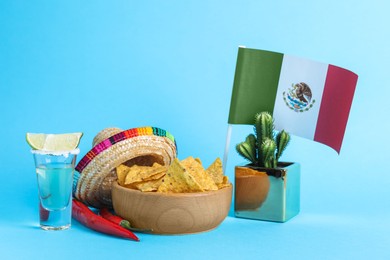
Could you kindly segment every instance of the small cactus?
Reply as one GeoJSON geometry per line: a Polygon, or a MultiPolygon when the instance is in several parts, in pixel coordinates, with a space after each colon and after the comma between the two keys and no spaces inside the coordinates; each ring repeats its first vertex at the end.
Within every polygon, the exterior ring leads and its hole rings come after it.
{"type": "Polygon", "coordinates": [[[254,130],[255,134],[249,134],[244,142],[242,142],[236,145],[236,151],[243,157],[251,162],[255,166],[271,168],[276,168],[279,160],[283,152],[286,148],[290,140],[290,136],[287,132],[283,130],[279,132],[275,137],[274,132],[274,122],[272,117],[270,113],[266,112],[262,112],[255,115],[254,130]]]}
{"type": "Polygon", "coordinates": [[[256,139],[254,135],[252,134],[250,134],[246,139],[245,141],[237,145],[236,148],[237,152],[242,156],[253,162],[257,160],[256,147],[256,139]]]}
{"type": "Polygon", "coordinates": [[[282,130],[276,136],[276,141],[277,149],[276,158],[278,161],[283,152],[286,148],[290,140],[290,136],[286,131],[282,130]]]}

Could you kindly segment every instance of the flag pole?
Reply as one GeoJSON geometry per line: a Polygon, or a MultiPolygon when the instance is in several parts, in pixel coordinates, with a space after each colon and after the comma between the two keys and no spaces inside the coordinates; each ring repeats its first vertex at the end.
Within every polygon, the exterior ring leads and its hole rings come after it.
{"type": "Polygon", "coordinates": [[[232,129],[232,125],[230,124],[228,124],[226,139],[224,155],[223,160],[223,171],[226,176],[226,169],[228,157],[229,150],[231,138],[232,129]]]}

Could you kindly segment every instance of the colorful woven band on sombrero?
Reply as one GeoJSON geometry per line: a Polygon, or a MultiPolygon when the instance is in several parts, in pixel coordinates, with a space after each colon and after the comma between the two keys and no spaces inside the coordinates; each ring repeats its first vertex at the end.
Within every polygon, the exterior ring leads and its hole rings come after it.
{"type": "Polygon", "coordinates": [[[112,129],[106,129],[100,132],[93,140],[103,140],[94,146],[80,161],[76,167],[74,175],[73,195],[78,199],[89,205],[97,208],[102,207],[108,207],[112,206],[111,195],[111,185],[116,179],[116,175],[115,168],[124,163],[129,164],[151,165],[155,162],[165,165],[169,165],[177,156],[176,143],[174,137],[168,132],[162,129],[155,127],[143,127],[139,128],[135,128],[123,131],[117,128],[112,131],[112,129]],[[101,137],[107,136],[106,140],[101,137]]]}
{"type": "Polygon", "coordinates": [[[98,144],[85,155],[80,161],[75,168],[78,172],[82,172],[85,167],[99,154],[113,145],[121,141],[131,138],[139,136],[156,135],[154,136],[166,137],[176,144],[174,137],[168,132],[160,128],[154,127],[143,127],[139,128],[135,128],[123,131],[112,136],[98,144]]]}

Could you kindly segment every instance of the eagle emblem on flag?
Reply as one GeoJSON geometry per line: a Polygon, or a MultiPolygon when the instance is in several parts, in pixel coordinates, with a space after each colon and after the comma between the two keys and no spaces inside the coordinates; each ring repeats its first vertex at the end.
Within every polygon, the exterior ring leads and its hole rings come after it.
{"type": "Polygon", "coordinates": [[[308,84],[307,84],[303,82],[299,82],[301,83],[292,84],[292,88],[289,88],[287,92],[285,90],[283,93],[283,98],[287,106],[291,109],[296,112],[303,112],[307,111],[311,108],[312,108],[316,100],[312,98],[312,92],[308,84]]]}

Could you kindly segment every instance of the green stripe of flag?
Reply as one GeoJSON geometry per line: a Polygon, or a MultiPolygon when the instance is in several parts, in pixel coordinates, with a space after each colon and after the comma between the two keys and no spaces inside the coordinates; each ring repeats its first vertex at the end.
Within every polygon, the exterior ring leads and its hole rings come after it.
{"type": "Polygon", "coordinates": [[[255,114],[264,111],[273,112],[278,83],[283,59],[283,54],[274,52],[264,51],[240,47],[238,53],[234,82],[228,121],[229,124],[253,124],[255,114]]]}

